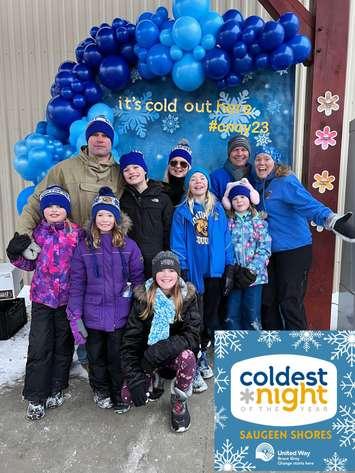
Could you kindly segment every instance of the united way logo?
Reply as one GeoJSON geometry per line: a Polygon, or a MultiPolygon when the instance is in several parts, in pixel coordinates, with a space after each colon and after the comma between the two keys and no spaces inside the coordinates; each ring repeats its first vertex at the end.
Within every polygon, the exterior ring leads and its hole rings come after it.
{"type": "Polygon", "coordinates": [[[255,454],[255,458],[261,460],[265,462],[268,462],[272,460],[275,454],[273,446],[269,443],[263,442],[256,447],[255,454]]]}

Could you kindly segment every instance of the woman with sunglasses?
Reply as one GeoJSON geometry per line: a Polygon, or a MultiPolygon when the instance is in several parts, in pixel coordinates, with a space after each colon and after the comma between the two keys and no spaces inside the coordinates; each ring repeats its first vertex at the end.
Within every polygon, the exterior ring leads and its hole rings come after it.
{"type": "Polygon", "coordinates": [[[181,203],[184,192],[184,182],[186,174],[191,169],[192,151],[187,139],[182,139],[170,152],[168,164],[164,178],[167,192],[174,206],[176,206],[181,203]]]}

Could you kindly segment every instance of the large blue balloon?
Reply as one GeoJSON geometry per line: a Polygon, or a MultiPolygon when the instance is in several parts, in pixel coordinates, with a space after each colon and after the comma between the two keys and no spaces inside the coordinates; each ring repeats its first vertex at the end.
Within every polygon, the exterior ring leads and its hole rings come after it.
{"type": "Polygon", "coordinates": [[[223,18],[224,22],[227,22],[229,20],[233,20],[241,24],[244,22],[243,17],[239,11],[234,9],[230,9],[223,14],[223,18]]]}
{"type": "Polygon", "coordinates": [[[136,27],[135,34],[138,45],[145,48],[149,48],[155,44],[159,40],[160,31],[158,27],[152,20],[148,19],[144,19],[138,23],[136,27]]]}
{"type": "Polygon", "coordinates": [[[101,81],[105,86],[114,91],[122,89],[126,87],[130,79],[130,72],[129,67],[126,61],[120,56],[116,56],[112,55],[104,58],[100,65],[99,70],[99,77],[101,81]]]}
{"type": "Polygon", "coordinates": [[[38,147],[34,147],[29,150],[28,155],[28,164],[30,168],[38,171],[37,174],[43,171],[47,171],[53,164],[52,155],[46,148],[38,147]]]}
{"type": "Polygon", "coordinates": [[[234,20],[229,20],[223,24],[218,33],[217,38],[218,43],[220,44],[222,48],[228,51],[231,51],[236,42],[241,36],[241,31],[240,24],[234,20]]]}
{"type": "Polygon", "coordinates": [[[102,90],[101,88],[96,82],[92,81],[88,81],[85,85],[84,94],[85,100],[86,98],[87,103],[92,104],[99,102],[102,96],[102,90]]]}
{"type": "Polygon", "coordinates": [[[41,134],[37,133],[31,133],[26,137],[25,142],[27,149],[29,149],[33,147],[45,147],[48,143],[48,138],[45,136],[41,134]]]}
{"type": "Polygon", "coordinates": [[[284,41],[285,33],[283,26],[279,23],[274,21],[268,21],[265,25],[263,30],[260,36],[259,43],[261,47],[265,51],[271,51],[277,48],[284,41]]]}
{"type": "Polygon", "coordinates": [[[101,103],[97,103],[91,107],[88,111],[87,116],[87,120],[90,121],[94,119],[98,116],[103,116],[108,119],[112,124],[114,120],[114,114],[112,108],[108,105],[104,103],[100,102],[101,103]]]}
{"type": "Polygon", "coordinates": [[[154,73],[152,72],[147,64],[148,63],[142,62],[144,61],[139,61],[137,66],[138,72],[143,79],[148,80],[152,79],[152,78],[156,77],[154,73]]]}
{"type": "MultiPolygon", "coordinates": [[[[28,151],[25,140],[20,140],[16,142],[14,146],[14,152],[16,157],[26,156],[28,151]]],[[[27,157],[26,158],[27,160],[27,157]]]]}
{"type": "Polygon", "coordinates": [[[93,76],[91,69],[85,64],[76,64],[78,65],[74,66],[73,71],[78,79],[83,82],[90,80],[93,76]]]}
{"type": "Polygon", "coordinates": [[[272,69],[276,70],[280,70],[288,68],[293,63],[294,59],[293,51],[291,47],[286,44],[282,44],[274,51],[270,55],[270,62],[272,69]]]}
{"type": "MultiPolygon", "coordinates": [[[[106,55],[114,53],[117,49],[117,45],[113,28],[109,27],[103,27],[98,30],[95,38],[98,48],[101,53],[106,55]]],[[[85,60],[85,53],[84,58],[85,60]]]]}
{"type": "Polygon", "coordinates": [[[176,0],[173,4],[173,14],[176,19],[183,16],[190,16],[196,19],[199,19],[203,17],[208,13],[210,6],[210,0],[176,0]]]}
{"type": "Polygon", "coordinates": [[[37,175],[38,171],[35,169],[31,169],[28,162],[27,156],[22,156],[18,157],[14,157],[16,158],[13,160],[13,164],[14,168],[21,177],[25,180],[30,181],[34,181],[37,175]]]}
{"type": "Polygon", "coordinates": [[[289,40],[290,39],[298,33],[300,27],[300,23],[299,19],[297,15],[291,12],[287,12],[280,16],[279,22],[281,23],[284,29],[285,33],[285,41],[289,40]]]}
{"type": "Polygon", "coordinates": [[[24,207],[27,203],[29,198],[33,193],[35,189],[35,186],[29,186],[20,191],[17,198],[16,205],[17,211],[19,215],[21,214],[24,207]]]}
{"type": "Polygon", "coordinates": [[[70,101],[66,100],[60,96],[56,96],[50,100],[47,106],[47,117],[58,127],[64,129],[68,129],[71,123],[81,117],[81,113],[73,107],[70,101]]]}
{"type": "Polygon", "coordinates": [[[294,63],[299,63],[305,61],[310,55],[312,47],[310,41],[306,36],[300,35],[296,35],[286,43],[292,48],[294,57],[294,63]]]}
{"type": "Polygon", "coordinates": [[[156,44],[148,51],[147,58],[147,63],[151,71],[155,74],[159,76],[163,76],[167,74],[171,71],[173,64],[172,59],[171,61],[170,55],[169,48],[161,44],[156,44]]]}
{"type": "Polygon", "coordinates": [[[189,51],[199,44],[202,36],[201,28],[199,22],[194,18],[190,16],[182,16],[176,20],[172,29],[172,37],[177,46],[184,50],[189,51]]]}
{"type": "Polygon", "coordinates": [[[76,145],[77,140],[80,135],[80,134],[84,132],[88,123],[86,119],[82,118],[81,120],[77,120],[72,123],[70,127],[70,131],[69,140],[71,146],[75,147],[76,145]]]}
{"type": "Polygon", "coordinates": [[[225,77],[229,73],[230,67],[230,60],[229,56],[227,52],[220,48],[214,48],[206,52],[205,58],[203,62],[205,69],[206,76],[211,79],[215,80],[219,80],[225,77]]]}
{"type": "Polygon", "coordinates": [[[247,29],[251,27],[257,32],[255,33],[260,33],[263,29],[265,24],[263,19],[258,16],[253,15],[245,19],[243,26],[244,29],[247,29]]]}
{"type": "Polygon", "coordinates": [[[61,63],[59,67],[58,68],[58,72],[63,71],[63,70],[72,71],[73,68],[76,64],[76,62],[72,61],[66,61],[62,63],[61,63]]]}
{"type": "Polygon", "coordinates": [[[218,13],[214,11],[209,11],[207,15],[202,18],[201,18],[200,22],[202,30],[202,34],[204,35],[209,34],[216,36],[217,33],[219,29],[223,24],[224,23],[223,19],[218,13]]]}
{"type": "MultiPolygon", "coordinates": [[[[84,61],[91,67],[98,67],[101,62],[102,58],[102,55],[98,48],[99,47],[95,44],[88,44],[85,48],[83,56],[84,61]]],[[[71,87],[73,87],[73,83],[72,82],[71,87]]],[[[75,84],[77,83],[76,81],[75,84]]]]}
{"type": "Polygon", "coordinates": [[[67,86],[71,87],[70,86],[73,80],[75,79],[75,75],[70,71],[66,70],[62,70],[56,74],[55,80],[55,84],[60,88],[67,86]]]}
{"type": "Polygon", "coordinates": [[[192,91],[197,89],[201,86],[204,81],[204,71],[201,62],[195,60],[192,54],[186,53],[182,59],[174,64],[172,75],[173,80],[177,87],[185,91],[192,91]]]}
{"type": "Polygon", "coordinates": [[[75,94],[72,99],[72,107],[78,110],[82,110],[86,105],[86,100],[83,94],[75,94]]]}
{"type": "Polygon", "coordinates": [[[252,70],[253,66],[253,59],[247,54],[242,58],[236,58],[233,60],[232,67],[234,71],[238,74],[244,74],[252,70]]]}
{"type": "Polygon", "coordinates": [[[134,52],[134,48],[133,44],[129,43],[125,44],[120,48],[120,54],[127,62],[131,67],[137,63],[137,58],[134,52]]]}

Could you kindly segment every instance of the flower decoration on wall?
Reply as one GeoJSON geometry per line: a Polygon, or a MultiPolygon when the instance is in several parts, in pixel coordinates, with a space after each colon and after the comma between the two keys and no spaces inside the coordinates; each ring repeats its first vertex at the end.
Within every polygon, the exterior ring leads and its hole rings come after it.
{"type": "Polygon", "coordinates": [[[318,112],[322,113],[323,111],[326,116],[330,116],[331,115],[333,111],[338,111],[339,109],[339,104],[337,103],[339,100],[339,96],[337,95],[332,95],[331,91],[327,90],[324,95],[325,96],[319,96],[317,99],[318,103],[320,104],[317,108],[318,112]]]}
{"type": "Polygon", "coordinates": [[[312,184],[313,189],[318,189],[319,193],[325,193],[326,190],[330,190],[330,191],[334,189],[332,182],[336,181],[335,180],[335,176],[331,175],[329,175],[329,171],[327,170],[323,170],[321,174],[317,173],[313,175],[315,180],[312,184]]]}
{"type": "Polygon", "coordinates": [[[329,126],[325,126],[322,130],[317,130],[315,133],[317,137],[314,141],[315,145],[320,145],[322,148],[322,150],[327,150],[329,146],[335,146],[336,142],[335,138],[337,135],[337,131],[331,131],[329,126]]]}

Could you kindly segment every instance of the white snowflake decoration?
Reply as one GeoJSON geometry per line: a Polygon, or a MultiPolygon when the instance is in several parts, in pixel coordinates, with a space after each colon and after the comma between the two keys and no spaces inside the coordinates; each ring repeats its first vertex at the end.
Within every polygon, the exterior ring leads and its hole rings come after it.
{"type": "Polygon", "coordinates": [[[238,471],[250,471],[255,470],[256,467],[250,462],[245,460],[245,458],[248,454],[249,447],[242,447],[234,452],[234,448],[233,445],[229,439],[226,439],[223,443],[221,451],[217,450],[215,452],[215,457],[214,461],[215,467],[215,471],[229,472],[238,471]]]}
{"type": "Polygon", "coordinates": [[[296,342],[291,345],[295,348],[297,348],[301,346],[307,353],[311,347],[317,348],[317,350],[320,346],[320,344],[317,340],[317,338],[322,338],[322,332],[320,331],[293,331],[290,333],[290,337],[298,339],[296,342]]]}
{"type": "Polygon", "coordinates": [[[325,116],[329,116],[331,115],[333,111],[338,111],[339,109],[339,104],[337,103],[339,100],[339,95],[333,95],[331,91],[327,90],[324,96],[320,96],[316,99],[320,105],[317,107],[317,111],[321,113],[324,112],[325,116]]]}
{"type": "MultiPolygon", "coordinates": [[[[220,92],[218,101],[221,105],[220,109],[210,114],[209,117],[223,125],[224,130],[220,135],[222,139],[227,139],[232,134],[236,133],[235,126],[238,124],[247,124],[261,115],[261,111],[252,106],[247,112],[244,107],[248,104],[248,100],[250,100],[249,91],[245,89],[245,90],[239,92],[237,97],[233,96],[231,97],[227,92],[220,92]],[[223,106],[233,108],[233,106],[236,110],[233,114],[223,110],[223,106]]],[[[247,129],[244,134],[248,134],[247,129]]]]}
{"type": "Polygon", "coordinates": [[[346,471],[345,466],[346,461],[347,463],[347,458],[342,458],[336,453],[338,452],[334,452],[332,456],[328,458],[323,459],[326,465],[326,469],[323,471],[329,471],[333,472],[340,471],[346,471]]]}
{"type": "Polygon", "coordinates": [[[180,128],[179,118],[177,115],[171,114],[170,113],[165,117],[163,118],[161,122],[163,131],[167,133],[172,134],[179,128],[180,128]]]}
{"type": "Polygon", "coordinates": [[[215,375],[214,381],[217,388],[217,394],[224,392],[227,388],[229,384],[229,378],[226,371],[223,369],[218,367],[217,370],[217,375],[215,375]]]}
{"type": "Polygon", "coordinates": [[[355,410],[355,403],[352,403],[352,406],[340,405],[338,409],[339,416],[335,420],[332,424],[332,428],[336,434],[340,435],[339,443],[340,447],[350,447],[355,451],[355,416],[354,418],[355,410]]]}
{"type": "Polygon", "coordinates": [[[267,105],[267,111],[271,114],[275,114],[280,113],[281,107],[281,103],[275,100],[271,100],[267,105]]]}
{"type": "Polygon", "coordinates": [[[262,331],[257,341],[260,343],[265,343],[269,349],[270,348],[271,348],[274,343],[281,342],[281,338],[279,336],[279,332],[277,331],[262,331]]]}
{"type": "Polygon", "coordinates": [[[215,411],[215,417],[214,415],[215,424],[215,428],[217,428],[217,426],[221,427],[223,430],[226,425],[225,421],[226,422],[229,416],[225,415],[225,408],[222,406],[220,409],[215,411]]]}
{"type": "Polygon", "coordinates": [[[259,134],[255,136],[255,141],[257,146],[263,146],[273,142],[272,141],[270,138],[270,134],[268,133],[259,133],[259,134]]]}
{"type": "Polygon", "coordinates": [[[331,360],[338,359],[344,356],[346,357],[346,361],[352,368],[355,364],[355,331],[337,331],[335,332],[331,332],[325,336],[324,340],[329,342],[330,345],[334,345],[335,348],[331,355],[331,360]]]}
{"type": "Polygon", "coordinates": [[[352,372],[347,372],[349,373],[346,373],[342,380],[342,382],[340,384],[341,390],[345,392],[343,393],[348,397],[352,398],[353,390],[355,391],[355,380],[352,379],[352,372]]]}
{"type": "Polygon", "coordinates": [[[117,104],[114,109],[114,114],[117,118],[117,130],[120,135],[125,134],[130,130],[132,131],[141,138],[145,138],[147,134],[147,127],[148,123],[159,119],[159,113],[154,111],[148,111],[146,108],[146,101],[151,100],[152,94],[152,91],[145,92],[142,97],[136,97],[131,94],[129,95],[130,103],[130,108],[120,108],[117,104]]]}
{"type": "Polygon", "coordinates": [[[240,402],[245,404],[249,404],[249,402],[254,401],[254,391],[249,390],[249,388],[246,388],[245,391],[241,391],[240,394],[240,402]]]}
{"type": "Polygon", "coordinates": [[[241,340],[246,336],[247,332],[238,330],[232,330],[228,331],[215,331],[215,356],[220,359],[224,358],[229,352],[229,349],[235,352],[237,351],[241,351],[241,340]]]}

